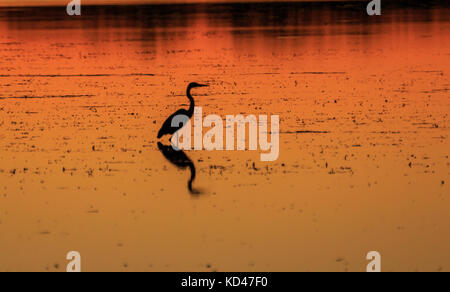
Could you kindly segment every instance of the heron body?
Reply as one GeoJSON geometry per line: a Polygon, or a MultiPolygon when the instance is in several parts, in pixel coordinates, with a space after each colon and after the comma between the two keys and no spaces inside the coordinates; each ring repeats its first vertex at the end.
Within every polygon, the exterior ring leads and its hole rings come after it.
{"type": "Polygon", "coordinates": [[[172,135],[184,127],[187,121],[187,120],[191,119],[194,113],[195,105],[195,101],[191,94],[191,89],[199,87],[205,87],[208,85],[199,84],[194,82],[188,85],[186,94],[190,102],[189,110],[184,109],[180,109],[169,117],[163,124],[161,128],[158,133],[158,139],[159,139],[166,135],[172,135]],[[183,123],[173,124],[172,121],[177,117],[187,117],[187,118],[183,123]]]}
{"type": "Polygon", "coordinates": [[[166,135],[172,135],[183,128],[188,120],[191,118],[188,111],[184,109],[180,109],[169,117],[163,124],[161,128],[158,133],[158,139],[159,139],[166,135]],[[173,119],[178,116],[182,117],[186,117],[186,121],[182,123],[177,125],[173,125],[172,123],[173,119]]]}

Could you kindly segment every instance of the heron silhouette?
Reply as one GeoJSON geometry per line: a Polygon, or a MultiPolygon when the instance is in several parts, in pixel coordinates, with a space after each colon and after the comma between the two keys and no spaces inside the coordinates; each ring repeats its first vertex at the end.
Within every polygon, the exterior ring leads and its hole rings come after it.
{"type": "Polygon", "coordinates": [[[196,177],[196,169],[194,164],[190,158],[182,151],[178,151],[174,150],[172,146],[168,146],[164,145],[160,142],[158,142],[158,147],[161,152],[166,159],[171,163],[180,169],[185,169],[190,168],[191,176],[188,182],[188,188],[191,195],[197,195],[201,194],[201,192],[194,190],[192,185],[196,177]]]}
{"type": "Polygon", "coordinates": [[[209,85],[198,84],[200,83],[193,82],[188,85],[186,94],[190,102],[190,106],[188,110],[184,109],[180,109],[170,116],[163,124],[161,128],[158,133],[158,139],[159,139],[166,135],[172,135],[184,127],[185,123],[181,125],[177,125],[173,126],[172,123],[173,119],[178,116],[185,116],[189,119],[191,119],[194,113],[195,103],[194,99],[191,94],[191,89],[201,87],[206,87],[209,85]]]}

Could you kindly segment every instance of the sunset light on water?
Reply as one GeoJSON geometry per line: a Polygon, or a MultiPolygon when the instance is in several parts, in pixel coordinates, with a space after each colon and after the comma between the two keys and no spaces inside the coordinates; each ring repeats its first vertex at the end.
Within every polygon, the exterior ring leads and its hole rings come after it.
{"type": "Polygon", "coordinates": [[[450,271],[449,128],[450,9],[445,1],[430,1],[427,5],[398,2],[384,3],[381,16],[368,16],[366,6],[371,1],[222,3],[160,3],[117,1],[82,1],[81,16],[68,16],[65,7],[70,1],[2,1],[0,11],[0,248],[0,271],[66,271],[68,251],[77,251],[81,256],[81,271],[243,272],[366,271],[368,253],[375,250],[382,256],[382,271],[450,271]],[[157,139],[163,123],[180,108],[192,121],[192,136],[195,132],[192,99],[202,110],[200,128],[208,116],[223,119],[220,137],[224,149],[207,150],[209,124],[189,150],[175,152],[170,145],[171,134],[157,139]],[[231,149],[227,149],[227,116],[256,117],[258,131],[257,150],[251,151],[251,127],[245,127],[245,150],[239,151],[238,124],[231,149]],[[260,133],[279,140],[278,156],[271,161],[264,161],[260,133]],[[269,127],[261,128],[261,116],[268,116],[269,127]],[[192,100],[187,97],[187,86],[196,81],[190,92],[192,100]],[[272,119],[279,116],[279,130],[272,119]],[[49,7],[33,7],[37,2],[49,7]]]}

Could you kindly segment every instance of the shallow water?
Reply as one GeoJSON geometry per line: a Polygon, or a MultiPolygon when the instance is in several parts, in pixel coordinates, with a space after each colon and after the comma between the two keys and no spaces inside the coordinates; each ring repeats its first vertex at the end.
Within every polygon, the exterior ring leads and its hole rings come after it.
{"type": "Polygon", "coordinates": [[[67,251],[76,250],[82,254],[83,270],[126,271],[311,271],[365,271],[366,255],[371,249],[381,252],[383,271],[450,271],[449,196],[450,28],[449,9],[441,6],[408,9],[384,8],[382,17],[368,18],[363,4],[340,4],[329,6],[318,4],[277,4],[120,7],[84,7],[82,18],[65,17],[65,8],[40,8],[0,9],[0,251],[0,271],[23,270],[52,271],[65,269],[67,251]],[[211,84],[209,88],[195,90],[197,103],[206,114],[280,115],[280,158],[277,162],[261,163],[258,152],[191,151],[187,154],[195,164],[198,174],[193,186],[204,194],[192,197],[186,186],[190,171],[177,169],[158,150],[156,134],[166,117],[189,102],[184,95],[187,83],[194,81],[211,84]]]}

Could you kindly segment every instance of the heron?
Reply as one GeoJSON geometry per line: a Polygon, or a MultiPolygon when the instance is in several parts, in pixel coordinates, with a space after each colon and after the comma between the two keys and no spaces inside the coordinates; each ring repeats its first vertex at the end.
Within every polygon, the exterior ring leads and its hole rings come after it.
{"type": "Polygon", "coordinates": [[[195,102],[194,99],[191,94],[191,91],[193,88],[206,87],[209,85],[200,84],[195,82],[188,84],[187,91],[187,96],[190,102],[190,106],[188,110],[184,109],[180,109],[170,116],[163,124],[161,128],[158,133],[158,139],[159,139],[166,135],[172,135],[184,127],[184,125],[185,124],[181,125],[172,126],[172,121],[175,117],[180,116],[185,116],[191,119],[194,113],[195,106],[195,102]]]}

